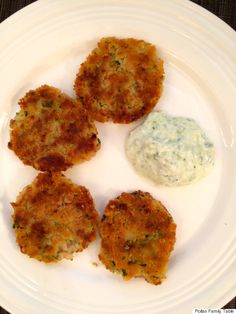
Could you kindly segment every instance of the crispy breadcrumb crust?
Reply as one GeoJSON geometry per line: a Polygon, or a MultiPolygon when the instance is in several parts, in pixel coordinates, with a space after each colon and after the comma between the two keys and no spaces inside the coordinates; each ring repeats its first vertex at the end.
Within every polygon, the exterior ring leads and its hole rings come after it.
{"type": "Polygon", "coordinates": [[[155,106],[162,93],[162,86],[164,75],[163,62],[157,55],[157,51],[155,46],[145,41],[131,38],[123,39],[112,37],[101,38],[96,47],[87,58],[85,62],[81,65],[75,81],[74,88],[77,96],[94,119],[101,122],[110,121],[117,123],[129,123],[136,120],[149,113],[155,106]]]}
{"type": "Polygon", "coordinates": [[[122,274],[124,279],[128,280],[134,277],[144,277],[146,281],[155,285],[160,284],[165,277],[170,254],[173,249],[176,238],[176,225],[165,207],[159,201],[154,199],[148,192],[136,191],[131,193],[123,193],[118,197],[110,201],[106,207],[99,228],[101,239],[101,246],[99,258],[110,271],[122,274]]]}
{"type": "Polygon", "coordinates": [[[84,250],[96,237],[96,229],[99,218],[90,192],[84,187],[72,183],[70,179],[59,173],[45,173],[39,173],[32,184],[27,186],[18,196],[16,202],[10,203],[14,209],[13,217],[13,226],[16,236],[16,241],[20,247],[22,253],[26,254],[33,258],[46,263],[53,262],[57,262],[64,258],[69,259],[73,259],[73,253],[84,250]]]}
{"type": "Polygon", "coordinates": [[[35,168],[42,171],[63,171],[75,164],[80,163],[91,158],[100,147],[100,141],[97,136],[97,130],[93,122],[88,116],[80,102],[74,100],[56,88],[46,85],[44,85],[36,89],[29,91],[19,102],[21,109],[10,123],[10,141],[8,145],[23,162],[24,164],[33,166],[35,168]]]}

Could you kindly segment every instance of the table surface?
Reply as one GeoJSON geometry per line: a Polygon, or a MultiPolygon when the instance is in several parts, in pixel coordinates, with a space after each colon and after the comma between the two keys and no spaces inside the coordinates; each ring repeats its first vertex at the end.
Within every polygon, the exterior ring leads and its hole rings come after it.
{"type": "MultiPolygon", "coordinates": [[[[223,20],[236,30],[236,0],[191,0],[200,5],[213,13],[223,20]]],[[[0,23],[15,12],[27,5],[36,1],[30,0],[0,0],[0,23]]],[[[236,297],[230,302],[223,307],[225,308],[236,309],[236,297]]],[[[0,307],[0,314],[9,314],[9,313],[0,307]]]]}

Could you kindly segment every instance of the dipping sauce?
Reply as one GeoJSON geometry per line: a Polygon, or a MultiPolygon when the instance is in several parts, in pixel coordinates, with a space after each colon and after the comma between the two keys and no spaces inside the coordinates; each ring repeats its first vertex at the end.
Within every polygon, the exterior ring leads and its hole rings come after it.
{"type": "Polygon", "coordinates": [[[197,181],[206,175],[213,166],[215,158],[215,150],[213,145],[205,133],[193,119],[181,117],[173,117],[162,112],[156,111],[149,114],[143,124],[139,126],[130,133],[125,146],[127,156],[137,171],[144,176],[159,184],[167,186],[177,186],[186,185],[197,181]]]}

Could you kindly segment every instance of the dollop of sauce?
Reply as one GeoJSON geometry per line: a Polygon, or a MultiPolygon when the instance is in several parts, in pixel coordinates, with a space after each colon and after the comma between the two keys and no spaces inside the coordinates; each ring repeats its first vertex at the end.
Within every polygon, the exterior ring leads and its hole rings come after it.
{"type": "Polygon", "coordinates": [[[197,181],[207,174],[214,164],[215,158],[215,150],[213,144],[208,138],[205,133],[193,119],[181,117],[173,117],[159,111],[156,111],[149,114],[143,124],[139,126],[130,133],[125,146],[127,156],[137,171],[144,176],[159,184],[167,186],[177,186],[186,185],[197,181]]]}

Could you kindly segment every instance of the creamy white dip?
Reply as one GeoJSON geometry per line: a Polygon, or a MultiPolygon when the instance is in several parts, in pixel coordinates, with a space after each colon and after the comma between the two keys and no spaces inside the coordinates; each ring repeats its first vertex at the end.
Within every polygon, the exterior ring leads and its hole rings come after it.
{"type": "Polygon", "coordinates": [[[193,119],[181,117],[173,117],[161,112],[157,111],[149,114],[147,118],[143,124],[139,126],[130,133],[125,146],[127,156],[137,171],[144,176],[149,178],[158,184],[169,186],[177,186],[189,184],[198,180],[207,174],[214,164],[215,154],[215,150],[213,145],[204,132],[200,127],[193,119]]]}

